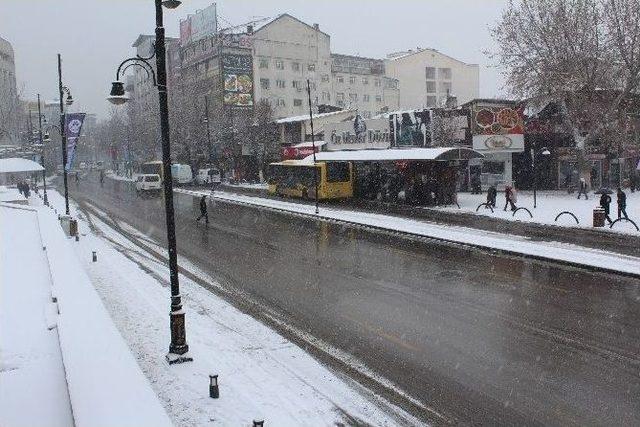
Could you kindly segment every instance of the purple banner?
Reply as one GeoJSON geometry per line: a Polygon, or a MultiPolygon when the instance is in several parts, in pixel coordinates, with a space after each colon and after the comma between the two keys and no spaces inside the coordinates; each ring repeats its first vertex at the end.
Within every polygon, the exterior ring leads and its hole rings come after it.
{"type": "Polygon", "coordinates": [[[86,113],[69,113],[65,115],[65,135],[67,138],[67,163],[65,167],[66,172],[70,171],[72,167],[78,140],[81,134],[82,127],[86,113]]]}

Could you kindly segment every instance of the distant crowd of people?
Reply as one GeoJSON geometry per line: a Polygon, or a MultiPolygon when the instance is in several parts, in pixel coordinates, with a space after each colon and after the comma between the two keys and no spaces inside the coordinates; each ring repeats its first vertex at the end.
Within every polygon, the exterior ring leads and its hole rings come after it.
{"type": "Polygon", "coordinates": [[[19,181],[16,185],[19,192],[27,198],[29,198],[30,194],[30,187],[27,181],[22,180],[24,181],[19,181]]]}

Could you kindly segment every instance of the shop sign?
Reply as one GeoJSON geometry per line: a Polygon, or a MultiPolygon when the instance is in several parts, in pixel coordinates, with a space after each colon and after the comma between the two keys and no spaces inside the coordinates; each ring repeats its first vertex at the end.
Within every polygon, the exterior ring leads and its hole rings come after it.
{"type": "Polygon", "coordinates": [[[473,149],[479,151],[486,151],[499,152],[503,151],[508,152],[520,152],[524,151],[524,135],[520,134],[509,134],[505,135],[473,135],[473,149]]]}
{"type": "Polygon", "coordinates": [[[222,62],[224,86],[224,105],[238,107],[253,107],[253,78],[252,59],[251,55],[247,55],[227,54],[222,56],[222,62]]]}
{"type": "MultiPolygon", "coordinates": [[[[293,160],[306,158],[307,156],[312,155],[314,151],[313,147],[282,147],[282,160],[293,160]]],[[[316,147],[315,151],[319,153],[319,147],[316,147]]]]}
{"type": "Polygon", "coordinates": [[[329,123],[324,126],[324,134],[327,141],[327,150],[331,151],[346,150],[377,149],[386,149],[390,147],[390,139],[388,121],[384,119],[363,120],[358,114],[354,121],[341,122],[337,123],[329,123]]]}

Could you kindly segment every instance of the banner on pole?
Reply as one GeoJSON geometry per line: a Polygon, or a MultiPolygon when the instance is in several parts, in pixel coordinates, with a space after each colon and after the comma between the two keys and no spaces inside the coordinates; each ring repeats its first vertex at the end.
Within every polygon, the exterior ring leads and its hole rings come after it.
{"type": "Polygon", "coordinates": [[[67,172],[71,170],[75,156],[76,149],[79,137],[80,137],[82,127],[86,114],[84,113],[69,113],[65,115],[65,120],[64,131],[67,138],[67,163],[64,168],[67,172]]]}

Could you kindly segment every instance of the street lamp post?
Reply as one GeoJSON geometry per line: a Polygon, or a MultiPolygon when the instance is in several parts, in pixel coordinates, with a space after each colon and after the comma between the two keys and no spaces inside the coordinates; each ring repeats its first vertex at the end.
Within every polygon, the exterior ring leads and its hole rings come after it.
{"type": "Polygon", "coordinates": [[[73,100],[69,89],[62,84],[62,76],[61,55],[57,54],[58,64],[58,72],[59,94],[60,123],[60,127],[62,146],[62,162],[65,203],[65,211],[66,215],[70,215],[68,193],[68,180],[66,167],[67,163],[67,141],[64,128],[65,126],[65,117],[64,112],[63,93],[67,94],[66,104],[71,106],[73,100]]]}
{"type": "Polygon", "coordinates": [[[42,120],[41,105],[40,98],[40,94],[37,94],[38,110],[38,118],[39,118],[38,122],[39,128],[39,140],[41,147],[42,152],[41,157],[41,163],[43,167],[43,182],[44,202],[45,206],[49,206],[48,200],[46,178],[45,151],[44,142],[43,143],[42,120]]]}
{"type": "MultiPolygon", "coordinates": [[[[537,206],[537,171],[536,158],[537,144],[534,144],[534,148],[531,149],[531,155],[533,179],[533,188],[534,208],[538,207],[537,206]]],[[[545,147],[543,147],[540,154],[545,156],[550,155],[550,151],[545,147]]]]}
{"type": "Polygon", "coordinates": [[[316,167],[316,157],[315,140],[313,122],[312,105],[311,101],[310,82],[307,78],[307,86],[308,100],[310,121],[312,144],[314,169],[314,174],[315,200],[315,213],[317,214],[319,213],[318,196],[318,171],[316,167]]]}
{"type": "Polygon", "coordinates": [[[142,66],[153,78],[153,83],[158,87],[160,117],[164,182],[164,198],[168,248],[171,291],[170,325],[171,339],[167,359],[170,364],[190,361],[194,360],[185,354],[190,350],[186,340],[185,315],[182,309],[178,272],[172,180],[167,85],[165,34],[165,30],[163,26],[163,17],[162,6],[172,9],[178,6],[182,2],[175,0],[155,0],[156,30],[156,36],[154,48],[154,54],[147,58],[137,57],[127,59],[121,63],[116,72],[116,80],[112,84],[112,88],[108,100],[114,104],[119,105],[125,103],[128,99],[125,94],[124,85],[120,80],[120,72],[125,64],[142,66]],[[153,68],[147,61],[154,56],[156,57],[157,80],[153,68]]]}

